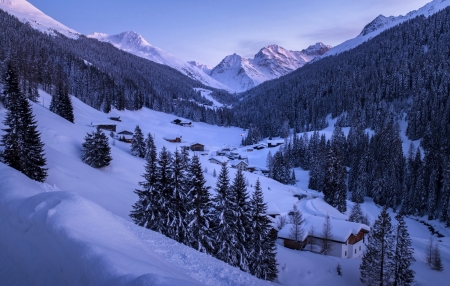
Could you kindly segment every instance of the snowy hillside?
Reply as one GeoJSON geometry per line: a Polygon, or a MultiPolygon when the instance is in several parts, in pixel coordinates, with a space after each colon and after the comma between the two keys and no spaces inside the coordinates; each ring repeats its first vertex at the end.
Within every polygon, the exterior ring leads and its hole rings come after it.
{"type": "Polygon", "coordinates": [[[211,76],[218,81],[226,85],[239,92],[245,91],[268,80],[274,79],[287,74],[297,69],[318,56],[322,55],[332,47],[321,43],[317,43],[301,51],[289,51],[277,45],[270,45],[260,50],[253,59],[247,59],[235,54],[225,57],[211,72],[211,76]]]}
{"type": "Polygon", "coordinates": [[[21,21],[28,24],[35,29],[48,34],[55,35],[55,31],[64,35],[70,38],[76,39],[80,34],[73,30],[58,22],[45,14],[25,0],[0,0],[0,9],[1,9],[16,17],[21,21]]]}
{"type": "Polygon", "coordinates": [[[450,0],[434,0],[421,8],[417,10],[412,11],[408,13],[404,16],[401,15],[396,17],[392,16],[387,17],[380,15],[371,22],[364,27],[361,33],[357,37],[348,40],[334,47],[327,52],[322,57],[330,56],[331,55],[335,55],[354,48],[366,41],[376,36],[382,32],[390,28],[400,24],[408,20],[416,17],[422,15],[427,17],[449,6],[450,6],[450,0]]]}
{"type": "Polygon", "coordinates": [[[148,43],[142,36],[137,33],[129,31],[130,32],[125,32],[115,35],[109,35],[101,33],[94,33],[87,36],[87,37],[94,38],[100,41],[107,42],[122,50],[157,63],[169,66],[179,71],[193,79],[197,80],[208,86],[231,91],[228,87],[218,82],[205,73],[205,65],[196,65],[180,60],[173,55],[163,50],[148,43]]]}
{"type": "MultiPolygon", "coordinates": [[[[91,123],[117,123],[117,131],[127,130],[132,131],[138,123],[145,134],[152,133],[159,151],[164,146],[172,151],[191,142],[201,142],[210,153],[201,157],[202,166],[207,169],[205,176],[208,185],[214,187],[216,182],[212,173],[220,171],[220,166],[207,161],[213,154],[224,147],[235,146],[240,154],[246,155],[251,165],[264,167],[269,150],[274,153],[279,147],[248,152],[248,147],[238,147],[243,133],[243,129],[231,127],[227,128],[195,122],[191,128],[180,126],[170,123],[178,117],[146,109],[135,111],[113,111],[108,115],[93,109],[72,97],[75,116],[74,125],[47,110],[51,96],[41,91],[40,104],[32,104],[45,149],[49,174],[45,184],[38,184],[0,163],[0,227],[5,230],[0,238],[0,265],[9,267],[0,267],[0,279],[8,285],[19,284],[59,285],[64,284],[111,285],[268,285],[269,283],[255,278],[206,255],[184,246],[159,234],[134,225],[128,217],[132,205],[138,198],[133,192],[142,179],[144,160],[130,155],[130,144],[110,139],[113,160],[110,166],[100,169],[92,168],[81,161],[81,145],[87,132],[92,132],[91,123]],[[162,138],[173,133],[182,135],[183,143],[169,143],[162,138]],[[109,121],[108,116],[120,116],[122,122],[109,121]]],[[[288,249],[278,244],[279,284],[288,285],[359,285],[359,269],[360,259],[344,259],[288,249]],[[340,278],[334,270],[338,262],[342,265],[344,275],[340,278]]],[[[286,186],[256,173],[244,172],[251,186],[259,177],[269,209],[285,214],[296,204],[306,217],[330,215],[333,220],[346,220],[349,212],[344,215],[324,202],[321,193],[308,189],[308,172],[296,168],[297,186],[286,186]],[[294,194],[303,194],[307,197],[298,201],[294,194]]],[[[426,285],[432,275],[435,285],[445,285],[448,272],[435,272],[425,264],[424,256],[426,244],[430,235],[427,227],[414,220],[407,219],[417,262],[413,265],[419,285],[426,285]]],[[[450,269],[450,230],[433,221],[434,226],[445,236],[439,241],[443,258],[444,268],[450,269]]],[[[366,197],[366,203],[361,207],[373,223],[381,209],[366,197]]],[[[333,127],[322,130],[330,138],[333,127]]],[[[0,118],[2,123],[6,110],[1,107],[0,118]]],[[[230,169],[231,179],[235,174],[236,169],[230,169]]],[[[352,208],[353,203],[347,202],[348,209],[352,208]]]]}

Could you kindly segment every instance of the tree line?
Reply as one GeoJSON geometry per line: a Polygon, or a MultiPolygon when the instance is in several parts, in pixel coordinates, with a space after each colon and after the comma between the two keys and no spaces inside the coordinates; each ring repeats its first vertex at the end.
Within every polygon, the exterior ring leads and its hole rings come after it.
{"type": "Polygon", "coordinates": [[[255,184],[254,191],[250,199],[243,173],[239,169],[231,183],[227,166],[223,165],[218,175],[214,196],[210,195],[199,159],[197,155],[190,157],[186,150],[170,152],[164,146],[158,154],[152,137],[149,133],[145,141],[145,172],[143,176],[144,180],[138,183],[142,187],[134,192],[138,195],[138,200],[133,206],[130,216],[137,225],[162,233],[168,237],[202,252],[207,253],[231,265],[260,278],[273,281],[277,276],[275,245],[274,238],[270,237],[271,222],[266,213],[267,207],[263,199],[263,195],[259,180],[255,184]]]}

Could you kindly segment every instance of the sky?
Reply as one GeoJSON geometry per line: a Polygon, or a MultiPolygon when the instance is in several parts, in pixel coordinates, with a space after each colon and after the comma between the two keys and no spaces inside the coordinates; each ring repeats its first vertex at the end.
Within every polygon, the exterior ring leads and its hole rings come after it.
{"type": "Polygon", "coordinates": [[[33,5],[59,22],[83,34],[97,32],[116,34],[126,31],[133,31],[139,33],[151,44],[169,52],[186,61],[194,60],[212,66],[217,65],[225,56],[235,53],[245,57],[252,57],[263,47],[272,44],[277,44],[289,50],[301,50],[317,42],[321,42],[334,46],[358,35],[365,25],[381,14],[385,16],[398,16],[420,8],[432,0],[279,0],[275,1],[259,0],[66,0],[62,1],[46,0],[27,0],[33,5]]]}

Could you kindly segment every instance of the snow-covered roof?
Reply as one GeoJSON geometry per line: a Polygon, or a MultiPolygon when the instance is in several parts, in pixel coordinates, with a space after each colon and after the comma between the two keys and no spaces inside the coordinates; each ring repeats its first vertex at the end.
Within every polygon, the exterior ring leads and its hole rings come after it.
{"type": "Polygon", "coordinates": [[[266,213],[269,215],[279,215],[280,213],[279,209],[278,208],[274,202],[269,202],[268,204],[268,208],[266,213]]]}
{"type": "Polygon", "coordinates": [[[244,163],[246,165],[248,165],[247,162],[246,162],[243,160],[236,159],[238,160],[234,160],[230,161],[231,166],[234,166],[232,167],[239,165],[237,164],[244,163]]]}
{"type": "Polygon", "coordinates": [[[194,142],[189,145],[191,146],[199,144],[198,145],[206,146],[203,144],[198,142],[194,142]]]}
{"type": "Polygon", "coordinates": [[[214,160],[220,163],[226,163],[230,160],[227,157],[223,156],[216,156],[209,158],[210,161],[214,160]]]}
{"type": "Polygon", "coordinates": [[[272,143],[270,144],[284,144],[285,140],[284,142],[284,139],[280,138],[276,138],[274,139],[268,139],[267,142],[268,144],[272,143]]]}
{"type": "Polygon", "coordinates": [[[120,132],[118,132],[118,134],[123,135],[133,135],[133,132],[127,131],[128,130],[124,130],[120,132]]]}
{"type": "Polygon", "coordinates": [[[163,138],[165,139],[174,140],[178,138],[181,138],[182,136],[178,134],[170,134],[168,135],[167,135],[163,138]]]}
{"type": "MultiPolygon", "coordinates": [[[[364,224],[335,219],[330,218],[331,227],[332,227],[331,231],[332,235],[331,240],[337,241],[345,243],[350,236],[351,235],[357,235],[361,230],[370,231],[370,227],[364,224]]],[[[323,226],[325,222],[325,218],[317,216],[310,216],[305,219],[305,223],[303,224],[304,236],[302,240],[306,239],[310,230],[312,225],[314,228],[314,237],[322,238],[322,234],[323,226]]],[[[283,238],[289,238],[291,226],[291,224],[286,224],[278,233],[278,237],[283,238]]]]}

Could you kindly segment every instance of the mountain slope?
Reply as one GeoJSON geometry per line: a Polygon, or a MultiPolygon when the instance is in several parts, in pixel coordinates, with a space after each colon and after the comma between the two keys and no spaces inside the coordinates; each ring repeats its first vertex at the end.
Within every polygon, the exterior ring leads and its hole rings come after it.
{"type": "Polygon", "coordinates": [[[268,80],[274,79],[287,74],[302,66],[316,57],[323,54],[332,47],[318,43],[300,51],[289,51],[277,45],[270,45],[262,49],[255,55],[253,59],[247,59],[235,54],[225,57],[211,72],[211,77],[239,92],[245,91],[262,83],[268,80]]]}
{"type": "Polygon", "coordinates": [[[427,17],[449,6],[450,6],[450,0],[435,0],[416,10],[412,11],[408,13],[404,16],[401,15],[396,17],[393,16],[387,17],[380,15],[371,22],[364,27],[362,31],[357,37],[348,40],[334,47],[324,54],[321,58],[332,55],[335,55],[354,48],[366,41],[371,39],[379,34],[384,31],[408,20],[421,15],[427,17]]]}
{"type": "Polygon", "coordinates": [[[216,81],[204,72],[204,67],[198,67],[190,63],[182,61],[171,54],[163,50],[148,43],[142,36],[137,33],[129,31],[114,35],[109,35],[101,33],[94,33],[87,36],[87,37],[96,39],[100,41],[107,42],[122,50],[157,63],[169,66],[179,71],[193,79],[197,80],[206,85],[212,87],[231,91],[228,87],[216,81]]]}
{"type": "Polygon", "coordinates": [[[80,34],[74,30],[67,27],[48,16],[25,0],[0,0],[0,8],[12,15],[16,17],[21,21],[28,24],[35,29],[48,34],[55,35],[55,32],[57,32],[74,39],[78,38],[80,34]]]}

